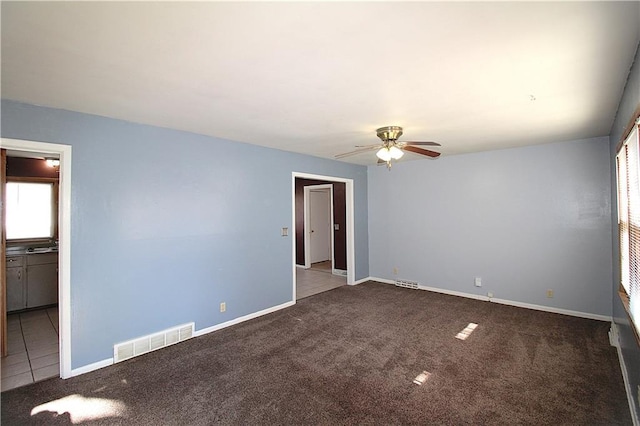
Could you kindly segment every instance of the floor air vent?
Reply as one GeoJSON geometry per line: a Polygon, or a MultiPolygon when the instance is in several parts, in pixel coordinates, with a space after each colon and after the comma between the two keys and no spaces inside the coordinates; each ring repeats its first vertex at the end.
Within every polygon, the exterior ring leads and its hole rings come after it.
{"type": "Polygon", "coordinates": [[[395,281],[395,285],[399,287],[409,288],[414,289],[418,289],[418,282],[406,280],[399,280],[399,279],[395,281]]]}
{"type": "Polygon", "coordinates": [[[195,322],[186,324],[149,335],[114,345],[114,363],[122,361],[186,340],[192,337],[194,333],[195,322]]]}

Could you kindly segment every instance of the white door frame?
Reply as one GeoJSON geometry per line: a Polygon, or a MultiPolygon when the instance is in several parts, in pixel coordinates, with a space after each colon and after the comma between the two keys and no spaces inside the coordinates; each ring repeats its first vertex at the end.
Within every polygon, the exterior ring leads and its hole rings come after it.
{"type": "Polygon", "coordinates": [[[60,159],[59,174],[59,245],[58,273],[59,283],[58,299],[59,303],[59,353],[60,377],[64,379],[72,376],[71,345],[70,263],[71,243],[70,225],[71,205],[71,167],[72,147],[68,145],[4,138],[0,138],[0,148],[6,149],[59,155],[60,159]]]}
{"type": "Polygon", "coordinates": [[[354,186],[353,179],[342,178],[330,176],[320,175],[298,172],[292,172],[292,237],[292,270],[293,280],[292,301],[296,303],[296,238],[295,193],[295,178],[320,180],[345,183],[346,213],[346,223],[347,285],[356,285],[355,274],[355,261],[354,216],[354,186]]]}
{"type": "Polygon", "coordinates": [[[330,223],[329,231],[330,235],[330,253],[331,267],[332,273],[335,268],[334,237],[334,216],[333,193],[333,184],[322,184],[318,185],[310,185],[304,186],[304,230],[305,268],[311,268],[311,264],[310,223],[310,191],[321,189],[328,189],[329,195],[330,223]]]}

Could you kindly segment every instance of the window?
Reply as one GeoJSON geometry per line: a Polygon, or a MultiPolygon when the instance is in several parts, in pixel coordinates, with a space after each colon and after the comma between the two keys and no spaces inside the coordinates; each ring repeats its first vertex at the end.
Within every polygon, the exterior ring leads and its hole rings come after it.
{"type": "Polygon", "coordinates": [[[617,167],[618,213],[620,249],[621,280],[619,294],[635,328],[636,336],[640,336],[640,156],[639,121],[636,121],[627,137],[623,143],[616,157],[617,167]]]}
{"type": "Polygon", "coordinates": [[[6,187],[6,240],[27,239],[43,239],[54,238],[55,232],[54,220],[56,209],[54,195],[54,183],[16,182],[7,182],[6,187]]]}

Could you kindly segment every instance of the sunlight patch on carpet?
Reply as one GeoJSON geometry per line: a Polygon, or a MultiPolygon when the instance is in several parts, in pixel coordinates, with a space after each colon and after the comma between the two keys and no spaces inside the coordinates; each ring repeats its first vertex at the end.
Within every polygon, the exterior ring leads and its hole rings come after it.
{"type": "Polygon", "coordinates": [[[126,405],[122,402],[117,400],[102,398],[88,398],[75,394],[63,398],[39,405],[32,409],[31,416],[46,412],[51,412],[56,417],[65,413],[69,413],[70,419],[73,424],[112,417],[124,417],[126,413],[126,405]]]}
{"type": "Polygon", "coordinates": [[[479,325],[474,323],[469,323],[468,326],[455,336],[458,339],[462,340],[466,340],[469,336],[476,328],[479,325]]]}
{"type": "Polygon", "coordinates": [[[431,375],[432,374],[426,371],[424,371],[418,375],[413,381],[414,384],[420,385],[424,384],[430,377],[431,375]]]}

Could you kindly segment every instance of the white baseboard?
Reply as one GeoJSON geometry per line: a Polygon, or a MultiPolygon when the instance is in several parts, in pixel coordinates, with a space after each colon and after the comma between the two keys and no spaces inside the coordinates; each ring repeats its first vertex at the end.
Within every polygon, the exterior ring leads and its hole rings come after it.
{"type": "MultiPolygon", "coordinates": [[[[296,302],[292,301],[260,311],[237,318],[220,324],[195,331],[192,337],[197,337],[236,324],[264,315],[286,308],[295,304],[296,302]]],[[[83,374],[102,368],[113,365],[114,363],[114,358],[110,358],[87,365],[71,370],[71,373],[69,377],[63,377],[65,379],[83,374]]]]}
{"type": "Polygon", "coordinates": [[[615,322],[616,321],[612,321],[610,330],[608,333],[610,344],[610,345],[615,347],[619,347],[619,334],[617,326],[615,322]]]}
{"type": "Polygon", "coordinates": [[[462,297],[479,300],[484,301],[490,301],[493,300],[486,296],[455,291],[451,290],[435,288],[431,287],[423,286],[418,285],[420,290],[425,290],[450,295],[462,297]]]}
{"type": "MultiPolygon", "coordinates": [[[[544,306],[493,298],[467,293],[450,290],[424,286],[419,286],[419,289],[428,291],[486,301],[537,310],[611,322],[613,327],[612,317],[544,306]]],[[[271,313],[291,306],[295,305],[295,301],[291,301],[270,308],[230,320],[226,322],[202,329],[194,332],[193,336],[198,337],[233,325],[271,313]]],[[[113,358],[110,358],[71,370],[70,378],[72,377],[83,374],[112,365],[114,362],[113,358]]],[[[622,361],[622,355],[618,344],[618,354],[620,361],[628,397],[630,404],[633,404],[629,386],[628,375],[622,361]]],[[[357,285],[369,281],[374,281],[394,285],[396,281],[387,279],[372,277],[367,277],[356,281],[350,285],[357,285]]],[[[640,426],[637,417],[633,414],[634,426],[640,426]]]]}
{"type": "Polygon", "coordinates": [[[345,277],[347,276],[348,272],[347,270],[335,269],[333,269],[332,272],[333,276],[334,275],[345,277]]]}
{"type": "Polygon", "coordinates": [[[194,337],[198,337],[236,324],[252,319],[289,307],[294,305],[296,301],[291,301],[282,304],[240,317],[209,327],[199,330],[194,331],[194,337]]]}
{"type": "Polygon", "coordinates": [[[81,367],[71,370],[71,376],[62,378],[66,378],[77,376],[83,374],[102,368],[113,365],[114,361],[112,357],[104,360],[100,361],[81,367]]]}
{"type": "Polygon", "coordinates": [[[611,341],[612,345],[616,347],[620,366],[622,374],[632,420],[634,426],[640,426],[640,420],[636,414],[635,405],[633,399],[633,393],[631,388],[631,384],[629,380],[629,375],[624,362],[623,357],[622,351],[618,340],[619,336],[618,328],[616,323],[612,321],[610,334],[612,342],[611,341]]]}
{"type": "MultiPolygon", "coordinates": [[[[507,305],[542,311],[561,314],[578,317],[603,321],[612,322],[612,317],[603,315],[589,313],[558,308],[521,302],[495,298],[490,298],[487,296],[468,293],[451,290],[419,285],[418,289],[456,296],[463,297],[507,305]]],[[[390,284],[395,284],[394,280],[373,277],[369,277],[370,280],[390,284]]]]}
{"type": "Polygon", "coordinates": [[[359,280],[357,280],[350,284],[348,285],[356,285],[369,281],[374,280],[374,279],[370,277],[367,277],[359,280]]]}
{"type": "Polygon", "coordinates": [[[395,281],[393,280],[386,279],[374,277],[370,277],[366,279],[368,280],[389,284],[395,285],[395,281]]]}
{"type": "MultiPolygon", "coordinates": [[[[419,290],[423,290],[450,295],[463,297],[480,300],[487,301],[490,299],[485,296],[478,295],[439,288],[425,286],[419,285],[418,288],[419,290]]],[[[370,280],[387,284],[395,285],[395,280],[373,277],[371,277],[370,280]]]]}
{"type": "Polygon", "coordinates": [[[567,315],[571,316],[610,322],[612,322],[612,316],[601,315],[558,308],[532,304],[522,302],[493,298],[489,301],[496,303],[519,307],[536,310],[567,315]]]}

